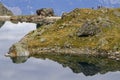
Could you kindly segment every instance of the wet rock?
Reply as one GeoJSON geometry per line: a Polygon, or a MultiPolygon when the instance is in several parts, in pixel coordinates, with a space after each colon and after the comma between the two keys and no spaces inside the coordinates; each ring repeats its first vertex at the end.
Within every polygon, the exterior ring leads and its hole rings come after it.
{"type": "Polygon", "coordinates": [[[48,16],[51,17],[49,16],[54,16],[55,14],[54,15],[54,10],[51,8],[44,8],[36,10],[37,15],[46,17],[48,16]]]}
{"type": "Polygon", "coordinates": [[[100,28],[97,26],[98,25],[93,22],[85,22],[79,29],[77,33],[77,36],[82,37],[84,37],[93,36],[99,33],[100,33],[101,29],[100,31],[100,28]]]}

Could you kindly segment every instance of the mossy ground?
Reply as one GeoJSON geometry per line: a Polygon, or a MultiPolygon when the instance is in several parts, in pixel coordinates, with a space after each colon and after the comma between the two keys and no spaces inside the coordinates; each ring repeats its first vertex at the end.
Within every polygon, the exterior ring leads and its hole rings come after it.
{"type": "Polygon", "coordinates": [[[120,51],[120,16],[116,15],[115,13],[117,10],[118,14],[120,13],[120,9],[119,8],[113,9],[103,8],[101,9],[94,10],[92,9],[76,9],[69,13],[61,19],[56,22],[55,23],[50,25],[42,26],[36,30],[31,32],[27,35],[25,39],[27,44],[29,48],[47,47],[56,48],[54,47],[66,48],[64,47],[73,48],[82,48],[80,49],[87,48],[96,49],[111,50],[120,51]],[[76,34],[78,30],[86,21],[93,21],[93,25],[94,23],[96,24],[100,27],[101,31],[101,32],[94,36],[82,37],[78,37],[76,34]],[[44,41],[41,41],[41,39],[44,39],[44,41]],[[103,26],[104,25],[106,26],[103,26]]]}

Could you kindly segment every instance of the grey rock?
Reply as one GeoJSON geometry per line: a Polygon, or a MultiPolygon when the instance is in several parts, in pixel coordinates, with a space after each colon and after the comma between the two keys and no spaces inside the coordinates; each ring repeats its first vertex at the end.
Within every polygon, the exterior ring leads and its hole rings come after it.
{"type": "MultiPolygon", "coordinates": [[[[17,43],[15,44],[10,48],[8,53],[10,57],[23,56],[29,56],[29,52],[26,48],[26,46],[20,43],[17,43]]],[[[7,56],[8,56],[8,55],[7,54],[7,56]]]]}
{"type": "Polygon", "coordinates": [[[77,33],[77,36],[82,37],[84,37],[93,36],[99,33],[100,33],[101,29],[100,31],[100,28],[97,26],[98,25],[93,22],[85,22],[79,29],[77,33]]]}
{"type": "Polygon", "coordinates": [[[108,44],[108,42],[105,38],[101,38],[98,42],[98,47],[100,48],[108,44]]]}
{"type": "Polygon", "coordinates": [[[110,22],[106,22],[108,21],[104,22],[101,23],[102,27],[109,27],[113,24],[110,22]]]}
{"type": "Polygon", "coordinates": [[[66,17],[68,13],[65,12],[63,13],[61,18],[64,19],[65,15],[66,17]]]}
{"type": "Polygon", "coordinates": [[[45,17],[50,16],[48,17],[53,16],[55,16],[54,11],[52,8],[44,8],[36,10],[36,14],[40,16],[44,16],[45,17]]]}

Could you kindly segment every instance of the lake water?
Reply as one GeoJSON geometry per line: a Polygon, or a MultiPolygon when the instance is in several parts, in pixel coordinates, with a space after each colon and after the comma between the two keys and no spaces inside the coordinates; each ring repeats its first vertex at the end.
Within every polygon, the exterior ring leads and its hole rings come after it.
{"type": "Polygon", "coordinates": [[[79,57],[68,55],[62,55],[58,56],[56,55],[53,57],[52,55],[48,55],[36,56],[38,58],[33,57],[29,58],[29,59],[25,57],[20,57],[12,59],[4,56],[9,50],[10,47],[16,42],[17,42],[29,32],[35,29],[36,29],[36,24],[30,23],[22,23],[14,24],[10,22],[5,22],[5,23],[0,29],[0,80],[120,80],[120,62],[111,60],[103,59],[90,58],[90,60],[88,56],[84,61],[84,59],[83,57],[79,57]]]}

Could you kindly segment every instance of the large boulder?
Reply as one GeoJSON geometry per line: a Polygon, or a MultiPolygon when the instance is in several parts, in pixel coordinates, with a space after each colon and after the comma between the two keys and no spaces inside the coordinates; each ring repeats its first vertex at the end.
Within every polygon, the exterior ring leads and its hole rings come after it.
{"type": "Polygon", "coordinates": [[[93,22],[85,22],[80,28],[77,33],[77,36],[82,37],[94,36],[95,35],[101,31],[99,27],[97,26],[98,25],[93,22]]]}
{"type": "Polygon", "coordinates": [[[10,15],[8,16],[13,15],[12,11],[8,10],[0,1],[0,16],[3,16],[10,15]]]}
{"type": "Polygon", "coordinates": [[[36,13],[37,15],[46,17],[48,16],[51,17],[49,16],[54,16],[55,14],[54,15],[54,10],[51,8],[44,8],[36,10],[36,13]]]}

